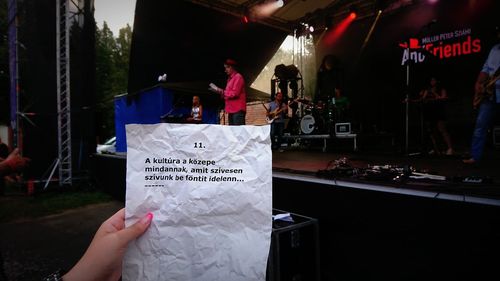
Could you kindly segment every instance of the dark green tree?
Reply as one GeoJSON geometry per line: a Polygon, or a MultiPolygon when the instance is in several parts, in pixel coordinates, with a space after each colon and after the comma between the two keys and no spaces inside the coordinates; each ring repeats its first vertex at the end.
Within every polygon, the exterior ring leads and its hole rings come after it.
{"type": "Polygon", "coordinates": [[[131,41],[132,39],[132,31],[131,27],[127,23],[126,27],[119,30],[119,34],[116,40],[116,49],[114,55],[115,64],[116,70],[114,73],[114,89],[115,94],[119,94],[127,92],[128,80],[129,62],[131,41]]]}
{"type": "Polygon", "coordinates": [[[103,138],[108,138],[114,134],[114,129],[113,98],[115,94],[113,91],[114,89],[114,73],[116,69],[114,62],[114,55],[116,48],[116,43],[112,32],[109,28],[106,22],[104,22],[102,29],[98,28],[96,30],[96,90],[97,110],[98,134],[101,138],[100,143],[106,140],[103,138]]]}
{"type": "Polygon", "coordinates": [[[97,108],[98,112],[98,133],[101,137],[101,142],[114,135],[114,96],[127,92],[130,49],[132,36],[132,29],[128,24],[123,28],[119,30],[118,37],[115,38],[112,32],[105,21],[103,27],[96,30],[96,94],[98,106],[97,108]]]}

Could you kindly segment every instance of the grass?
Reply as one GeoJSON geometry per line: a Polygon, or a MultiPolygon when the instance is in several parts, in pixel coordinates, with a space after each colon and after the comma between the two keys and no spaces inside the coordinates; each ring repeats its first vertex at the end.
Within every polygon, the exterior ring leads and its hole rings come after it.
{"type": "Polygon", "coordinates": [[[88,205],[113,201],[112,197],[102,192],[95,190],[88,190],[77,187],[63,189],[55,189],[43,192],[39,192],[32,196],[16,193],[9,192],[9,188],[6,189],[6,196],[0,197],[0,223],[4,223],[21,219],[31,219],[59,213],[64,211],[88,205]]]}

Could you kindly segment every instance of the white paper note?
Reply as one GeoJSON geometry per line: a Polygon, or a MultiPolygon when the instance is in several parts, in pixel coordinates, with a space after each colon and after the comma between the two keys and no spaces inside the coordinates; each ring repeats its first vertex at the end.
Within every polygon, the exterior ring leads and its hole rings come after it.
{"type": "Polygon", "coordinates": [[[219,280],[265,280],[266,267],[272,228],[272,174],[269,126],[230,126],[162,123],[155,125],[127,125],[126,226],[131,225],[151,211],[155,217],[146,233],[128,246],[123,265],[123,280],[179,281],[196,280],[202,281],[219,280]]]}

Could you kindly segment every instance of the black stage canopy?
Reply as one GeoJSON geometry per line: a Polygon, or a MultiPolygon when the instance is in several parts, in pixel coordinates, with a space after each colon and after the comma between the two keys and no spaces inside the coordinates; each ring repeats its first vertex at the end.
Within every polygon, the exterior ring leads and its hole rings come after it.
{"type": "Polygon", "coordinates": [[[288,33],[265,25],[255,23],[251,24],[243,24],[238,17],[181,0],[173,0],[165,1],[137,1],[131,52],[129,78],[129,94],[148,87],[157,83],[157,79],[160,74],[167,73],[167,82],[209,81],[223,85],[226,78],[223,66],[224,59],[230,57],[238,61],[241,72],[246,79],[247,85],[251,84],[282,43],[288,33]]]}

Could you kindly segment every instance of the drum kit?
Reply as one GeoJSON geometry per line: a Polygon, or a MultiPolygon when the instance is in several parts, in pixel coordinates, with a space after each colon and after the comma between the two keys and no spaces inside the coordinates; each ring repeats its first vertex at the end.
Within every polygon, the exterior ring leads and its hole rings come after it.
{"type": "MultiPolygon", "coordinates": [[[[297,126],[296,131],[301,134],[329,134],[333,128],[334,124],[334,119],[336,107],[334,98],[329,100],[328,104],[322,101],[319,101],[315,103],[309,100],[305,99],[298,99],[297,101],[302,104],[298,110],[298,124],[293,124],[293,121],[291,126],[297,126]]],[[[293,131],[294,127],[290,129],[293,131]]]]}

